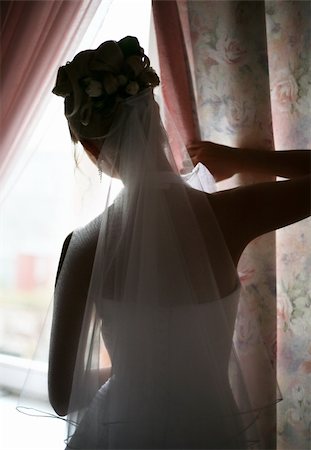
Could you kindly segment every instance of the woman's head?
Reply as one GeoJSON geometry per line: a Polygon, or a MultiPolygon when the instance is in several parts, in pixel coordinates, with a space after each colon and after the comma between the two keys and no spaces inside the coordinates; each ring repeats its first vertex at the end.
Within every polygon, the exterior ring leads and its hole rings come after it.
{"type": "Polygon", "coordinates": [[[65,98],[65,115],[68,121],[71,135],[74,142],[80,141],[87,151],[97,160],[98,154],[98,144],[100,138],[104,138],[110,129],[112,124],[122,109],[123,100],[134,96],[147,88],[153,88],[159,84],[159,79],[156,73],[150,66],[149,60],[140,46],[137,38],[128,36],[118,42],[110,41],[105,42],[96,49],[83,51],[77,54],[72,61],[59,68],[53,93],[65,98]],[[93,139],[97,140],[92,143],[93,139]]]}

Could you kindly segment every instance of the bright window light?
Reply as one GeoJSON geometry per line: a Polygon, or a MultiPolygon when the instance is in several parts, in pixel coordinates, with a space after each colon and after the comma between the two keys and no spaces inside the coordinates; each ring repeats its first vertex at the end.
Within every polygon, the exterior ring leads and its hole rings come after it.
{"type": "MultiPolygon", "coordinates": [[[[79,149],[78,154],[78,168],[75,164],[73,146],[70,140],[61,99],[51,94],[45,114],[35,119],[29,132],[31,136],[22,143],[22,149],[6,182],[0,202],[1,211],[0,222],[0,389],[18,390],[22,387],[29,364],[26,358],[32,358],[53,293],[54,281],[62,244],[68,233],[92,219],[103,210],[102,195],[107,186],[104,180],[100,184],[97,170],[79,149]]],[[[137,36],[142,46],[148,51],[151,8],[151,0],[112,0],[107,13],[107,0],[102,0],[98,9],[79,46],[67,57],[69,61],[78,51],[88,48],[95,48],[107,39],[118,40],[127,35],[137,36]]],[[[3,396],[0,406],[1,428],[0,447],[4,449],[55,450],[64,448],[65,423],[57,420],[28,417],[15,411],[15,403],[7,396],[3,396]]],[[[36,354],[40,368],[38,375],[45,370],[48,351],[48,339],[36,354]]],[[[115,195],[121,187],[120,182],[115,182],[114,189],[115,195]]],[[[45,404],[38,402],[37,409],[45,410],[45,404]]],[[[35,398],[40,394],[36,391],[35,398]]]]}
{"type": "MultiPolygon", "coordinates": [[[[70,140],[66,120],[63,114],[63,103],[60,98],[51,94],[45,114],[35,120],[31,137],[23,146],[19,159],[11,170],[11,175],[6,184],[5,196],[1,203],[0,232],[0,264],[2,269],[0,275],[0,353],[23,358],[31,358],[40,332],[45,314],[53,294],[54,280],[62,244],[68,233],[100,214],[104,208],[102,197],[107,185],[105,178],[100,182],[97,169],[79,149],[77,151],[78,167],[75,162],[73,146],[70,140]]],[[[101,3],[85,35],[77,48],[68,58],[70,60],[75,53],[86,48],[95,48],[102,42],[109,39],[118,40],[127,35],[137,36],[142,45],[148,52],[151,8],[151,0],[113,0],[107,13],[107,1],[101,3]]],[[[113,186],[115,196],[122,186],[120,181],[116,181],[113,186]]],[[[44,360],[48,352],[39,356],[44,360]]]]}

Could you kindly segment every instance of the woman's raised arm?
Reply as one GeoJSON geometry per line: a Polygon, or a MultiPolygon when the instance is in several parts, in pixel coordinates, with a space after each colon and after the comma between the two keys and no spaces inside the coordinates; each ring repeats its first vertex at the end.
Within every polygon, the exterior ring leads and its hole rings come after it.
{"type": "Polygon", "coordinates": [[[260,183],[248,186],[244,186],[215,193],[208,196],[224,235],[225,240],[234,261],[237,264],[241,254],[248,243],[255,238],[270,231],[280,228],[301,220],[309,216],[311,212],[311,175],[299,177],[284,181],[260,183]]]}
{"type": "Polygon", "coordinates": [[[293,150],[277,151],[235,148],[225,146],[206,141],[200,141],[192,144],[188,146],[188,152],[194,164],[201,162],[209,169],[217,181],[228,178],[237,173],[241,173],[246,172],[291,178],[306,175],[311,173],[311,151],[307,150],[293,150]]]}

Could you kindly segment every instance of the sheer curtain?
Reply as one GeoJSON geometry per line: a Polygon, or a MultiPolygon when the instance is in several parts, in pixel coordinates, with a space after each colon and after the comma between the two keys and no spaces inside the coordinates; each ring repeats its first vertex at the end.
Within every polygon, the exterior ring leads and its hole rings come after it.
{"type": "Polygon", "coordinates": [[[1,130],[0,153],[0,175],[2,183],[18,152],[20,140],[26,138],[30,131],[29,126],[33,121],[36,114],[43,110],[44,102],[55,78],[55,69],[62,61],[63,55],[67,54],[70,47],[84,32],[86,27],[100,4],[100,0],[82,0],[74,1],[65,0],[61,1],[1,1],[1,8],[1,130]]]}
{"type": "MultiPolygon", "coordinates": [[[[186,143],[197,138],[231,146],[264,149],[311,148],[310,123],[311,100],[310,83],[311,78],[310,57],[310,2],[244,1],[161,1],[153,0],[153,9],[161,70],[162,85],[166,102],[186,143]]],[[[284,399],[277,408],[273,407],[262,414],[260,424],[266,448],[309,448],[311,440],[310,351],[310,280],[310,221],[304,221],[299,224],[286,228],[277,234],[271,233],[258,238],[247,247],[240,261],[239,272],[247,296],[259,320],[260,329],[252,330],[245,315],[243,330],[238,330],[240,343],[245,352],[258,334],[263,338],[272,364],[276,370],[277,328],[279,333],[278,352],[278,378],[284,399]]],[[[220,187],[225,188],[240,184],[249,184],[266,179],[241,174],[220,187]]],[[[255,384],[257,377],[265,377],[258,366],[251,369],[255,384]]]]}

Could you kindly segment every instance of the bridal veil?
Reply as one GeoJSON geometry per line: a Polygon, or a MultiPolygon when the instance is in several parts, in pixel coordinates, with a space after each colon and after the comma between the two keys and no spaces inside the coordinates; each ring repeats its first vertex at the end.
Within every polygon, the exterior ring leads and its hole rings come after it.
{"type": "MultiPolygon", "coordinates": [[[[71,296],[84,295],[83,316],[75,330],[68,329],[68,334],[75,333],[79,336],[74,349],[64,345],[62,358],[75,361],[68,397],[68,448],[90,449],[139,448],[258,448],[260,439],[255,423],[261,410],[275,402],[278,395],[272,382],[266,398],[257,395],[257,387],[252,384],[247,375],[253,360],[262,360],[261,367],[274,380],[275,376],[263,344],[258,340],[244,352],[236,333],[243,327],[240,311],[248,312],[247,300],[240,299],[241,285],[206,192],[211,185],[211,175],[204,166],[192,167],[185,148],[180,148],[185,169],[183,174],[179,173],[161,120],[159,107],[154,98],[152,86],[132,92],[107,111],[94,111],[94,97],[89,96],[86,103],[81,100],[81,80],[74,79],[75,73],[70,71],[69,81],[74,94],[65,114],[79,135],[100,144],[101,150],[97,162],[100,170],[107,171],[107,163],[113,176],[118,175],[125,186],[112,202],[110,191],[102,201],[102,214],[85,227],[73,232],[61,266],[55,290],[55,305],[71,296]],[[103,354],[108,352],[111,363],[110,377],[102,386],[100,375],[103,368],[103,354]],[[78,288],[87,271],[87,289],[81,293],[78,288]]],[[[88,83],[87,88],[96,92],[98,85],[88,83]]],[[[82,77],[91,77],[88,68],[82,77]]],[[[59,317],[54,310],[54,326],[59,317]]],[[[103,61],[102,71],[108,70],[103,61]]]]}

